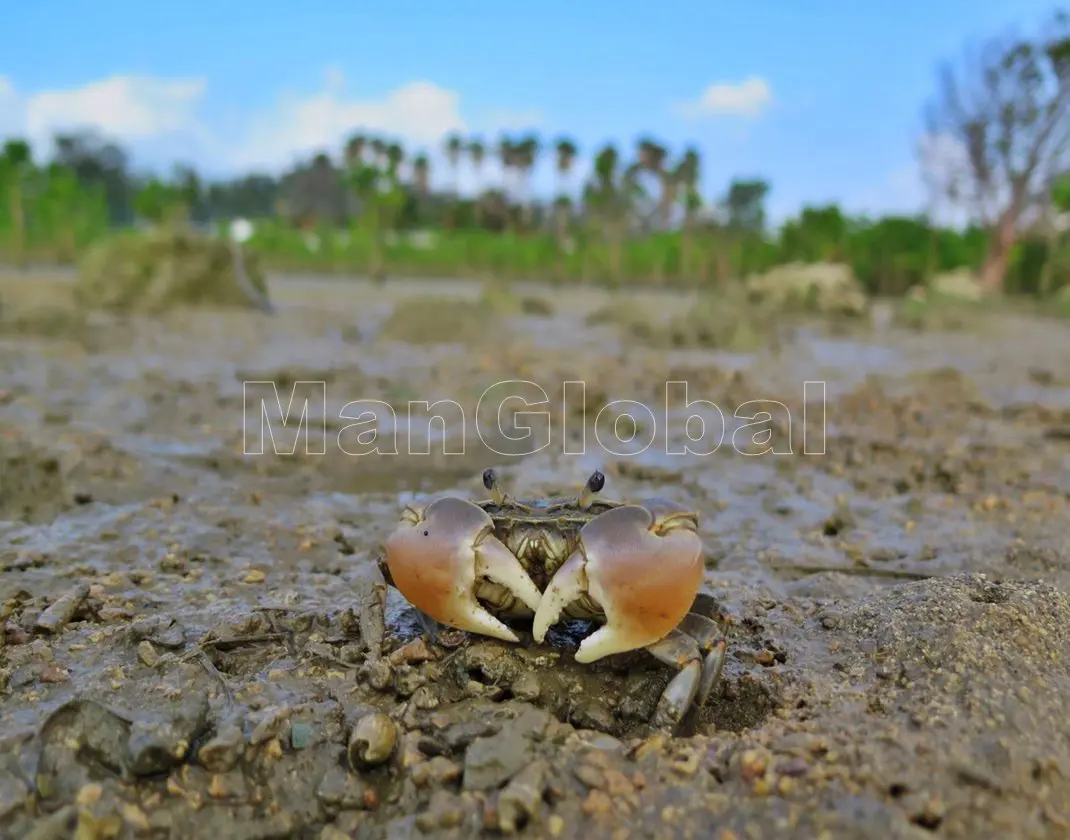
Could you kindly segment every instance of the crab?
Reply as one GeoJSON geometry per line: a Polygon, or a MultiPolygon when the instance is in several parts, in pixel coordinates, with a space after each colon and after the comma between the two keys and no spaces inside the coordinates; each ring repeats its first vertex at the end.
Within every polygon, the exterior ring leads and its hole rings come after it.
{"type": "Polygon", "coordinates": [[[583,640],[575,654],[575,661],[588,664],[612,655],[642,649],[678,670],[659,698],[651,723],[662,729],[677,730],[689,712],[704,705],[723,670],[726,654],[725,625],[694,610],[704,574],[703,544],[697,532],[698,513],[662,497],[627,503],[598,497],[606,481],[601,471],[593,472],[578,496],[520,501],[503,492],[495,470],[486,469],[482,480],[492,498],[476,502],[453,496],[441,496],[426,503],[406,505],[396,528],[385,542],[379,566],[384,579],[416,609],[425,630],[434,639],[442,626],[515,643],[521,640],[505,621],[530,620],[534,642],[542,644],[551,626],[564,619],[588,620],[602,625],[583,640]]]}

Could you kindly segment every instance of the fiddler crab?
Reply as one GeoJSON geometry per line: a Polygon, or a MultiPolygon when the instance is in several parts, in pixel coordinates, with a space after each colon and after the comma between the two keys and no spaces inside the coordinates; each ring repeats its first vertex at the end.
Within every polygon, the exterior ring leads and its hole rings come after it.
{"type": "Polygon", "coordinates": [[[726,656],[725,625],[692,610],[704,576],[703,544],[697,532],[698,513],[662,497],[627,503],[597,497],[606,482],[603,473],[594,471],[577,497],[517,500],[502,491],[495,470],[487,469],[482,480],[492,498],[475,502],[449,495],[405,507],[398,526],[384,544],[379,566],[385,582],[396,589],[421,615],[422,625],[433,637],[438,624],[514,643],[520,639],[502,620],[532,619],[532,636],[542,644],[549,628],[563,618],[598,622],[602,626],[583,640],[574,656],[578,663],[591,663],[611,655],[645,648],[653,657],[679,670],[660,696],[651,724],[674,731],[690,710],[702,707],[722,672],[726,656]]]}

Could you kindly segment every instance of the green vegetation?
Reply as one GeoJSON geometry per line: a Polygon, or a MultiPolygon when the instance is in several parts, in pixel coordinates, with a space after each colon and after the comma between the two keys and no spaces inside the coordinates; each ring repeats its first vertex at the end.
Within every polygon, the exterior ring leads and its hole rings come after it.
{"type": "MultiPolygon", "coordinates": [[[[356,132],[340,150],[336,161],[322,153],[278,178],[255,173],[229,182],[205,183],[190,167],[177,167],[169,177],[140,178],[131,172],[122,149],[87,133],[57,137],[54,159],[38,163],[24,141],[8,141],[0,155],[0,259],[22,266],[29,261],[70,263],[114,236],[116,228],[189,222],[222,235],[236,217],[252,220],[254,232],[247,246],[267,269],[362,274],[382,281],[397,276],[475,276],[498,282],[521,278],[571,284],[671,286],[722,296],[733,281],[746,280],[751,294],[781,295],[774,285],[806,271],[800,264],[839,264],[838,272],[855,277],[863,294],[904,295],[945,275],[955,278],[958,296],[997,291],[1051,298],[1070,285],[1070,250],[1061,224],[1070,208],[1069,124],[1070,24],[1060,13],[1042,39],[995,42],[988,63],[941,76],[942,87],[928,110],[928,139],[941,138],[964,153],[961,161],[925,164],[937,208],[955,207],[973,222],[962,230],[939,226],[928,217],[856,218],[835,205],[807,207],[775,231],[767,224],[766,203],[773,186],[760,178],[732,179],[719,196],[702,195],[702,154],[693,147],[674,152],[652,137],[639,138],[630,157],[612,144],[591,152],[592,174],[585,183],[576,183],[577,144],[566,136],[546,145],[538,136],[502,137],[492,144],[478,138],[448,137],[443,146],[447,188],[433,191],[427,150],[406,150],[397,142],[356,132]],[[542,202],[531,195],[532,172],[539,160],[552,163],[559,181],[558,197],[542,202]],[[455,189],[463,166],[479,181],[474,197],[461,197],[455,189]],[[484,177],[486,160],[494,156],[503,174],[495,184],[484,177]],[[764,276],[772,285],[762,292],[754,280],[764,276]],[[976,88],[983,92],[972,99],[957,94],[976,88]]],[[[813,302],[827,299],[826,292],[812,286],[813,302]]]]}

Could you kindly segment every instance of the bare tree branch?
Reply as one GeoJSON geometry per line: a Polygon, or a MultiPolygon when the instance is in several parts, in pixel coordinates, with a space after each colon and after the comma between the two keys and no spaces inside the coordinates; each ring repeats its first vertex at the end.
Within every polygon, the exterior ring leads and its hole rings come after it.
{"type": "Polygon", "coordinates": [[[1070,169],[1070,16],[1058,11],[1039,36],[1029,37],[1011,33],[991,40],[967,60],[961,72],[956,73],[949,64],[939,68],[937,95],[925,110],[926,135],[919,147],[923,176],[928,187],[948,203],[965,211],[968,217],[986,227],[991,235],[985,270],[995,286],[1005,267],[1008,252],[1020,230],[1042,212],[1053,182],[1070,169]]]}

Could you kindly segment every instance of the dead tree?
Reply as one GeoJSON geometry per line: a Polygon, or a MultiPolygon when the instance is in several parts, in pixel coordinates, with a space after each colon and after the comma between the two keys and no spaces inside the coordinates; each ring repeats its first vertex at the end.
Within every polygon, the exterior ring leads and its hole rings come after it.
{"type": "Polygon", "coordinates": [[[942,68],[938,93],[926,110],[927,134],[920,150],[927,183],[948,203],[988,230],[988,245],[980,276],[983,287],[1000,291],[1011,251],[1023,227],[1046,201],[1055,179],[1068,168],[1070,153],[1070,17],[1062,10],[1054,15],[1042,35],[1031,38],[1016,36],[993,39],[982,48],[978,60],[969,62],[959,75],[949,66],[942,68]]]}

